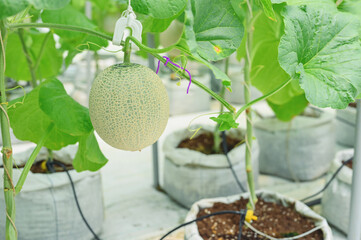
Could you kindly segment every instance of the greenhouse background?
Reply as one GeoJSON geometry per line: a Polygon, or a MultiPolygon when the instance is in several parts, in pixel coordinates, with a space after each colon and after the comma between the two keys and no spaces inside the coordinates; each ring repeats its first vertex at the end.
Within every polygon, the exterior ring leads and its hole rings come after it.
{"type": "Polygon", "coordinates": [[[136,240],[217,240],[250,239],[352,240],[361,239],[361,175],[352,173],[361,171],[361,67],[361,0],[323,0],[313,1],[291,0],[82,0],[37,1],[29,0],[14,1],[0,0],[0,107],[2,157],[0,191],[0,239],[13,240],[99,240],[127,239],[136,240]]]}

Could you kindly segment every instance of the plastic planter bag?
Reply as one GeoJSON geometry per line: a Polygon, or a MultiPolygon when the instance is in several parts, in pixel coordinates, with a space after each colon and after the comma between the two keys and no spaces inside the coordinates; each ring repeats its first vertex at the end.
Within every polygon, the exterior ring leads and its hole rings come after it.
{"type": "MultiPolygon", "coordinates": [[[[344,166],[330,185],[325,191],[322,198],[322,214],[328,221],[328,222],[336,227],[340,230],[347,234],[349,222],[350,205],[351,197],[352,173],[352,169],[346,166],[344,166]]],[[[354,149],[346,149],[338,152],[333,162],[331,167],[330,174],[332,174],[342,165],[342,161],[345,161],[349,159],[354,156],[354,149]]]]}
{"type": "Polygon", "coordinates": [[[261,173],[269,174],[297,181],[305,181],[314,179],[326,173],[329,168],[334,157],[335,142],[334,119],[334,115],[324,112],[314,112],[313,114],[319,117],[303,116],[298,116],[289,122],[283,122],[275,118],[269,118],[263,119],[255,123],[254,127],[255,131],[255,135],[260,145],[260,152],[259,161],[261,173]]]}
{"type": "MultiPolygon", "coordinates": [[[[325,240],[333,240],[332,233],[330,228],[324,218],[317,214],[307,206],[301,202],[281,195],[279,194],[266,191],[258,191],[257,194],[259,197],[268,202],[274,202],[282,205],[286,207],[294,205],[296,211],[300,213],[304,216],[313,219],[316,226],[323,226],[321,229],[324,235],[323,238],[325,240]]],[[[195,219],[200,209],[212,207],[214,203],[219,202],[226,203],[230,203],[234,202],[242,197],[246,198],[250,197],[248,193],[242,193],[244,194],[220,198],[208,199],[204,199],[193,204],[185,220],[187,222],[195,219]]],[[[203,240],[198,231],[197,224],[193,223],[185,227],[185,240],[203,240]]]]}
{"type": "MultiPolygon", "coordinates": [[[[43,174],[39,173],[35,174],[30,171],[21,192],[15,197],[16,209],[16,225],[18,232],[18,240],[89,240],[93,236],[88,229],[82,219],[77,208],[68,176],[65,172],[61,172],[50,174],[43,174]]],[[[85,217],[89,224],[96,233],[100,233],[104,219],[103,198],[100,172],[91,172],[87,171],[78,173],[74,170],[69,171],[74,183],[80,206],[85,217]]],[[[54,158],[65,163],[71,163],[75,153],[76,149],[67,147],[59,151],[54,151],[54,158]]],[[[30,154],[32,149],[14,156],[14,160],[19,164],[24,163],[30,154]]],[[[6,219],[4,201],[4,195],[0,193],[0,219],[6,219]]],[[[14,183],[16,183],[20,175],[21,171],[15,168],[13,170],[14,183]]],[[[36,160],[43,159],[47,156],[47,151],[43,148],[36,160]]],[[[0,221],[0,229],[5,229],[5,221],[0,221]]],[[[0,179],[0,190],[3,191],[3,178],[0,179]]],[[[0,239],[5,239],[5,234],[3,230],[0,234],[0,239]]],[[[4,169],[0,168],[2,176],[4,169]]]]}
{"type": "Polygon", "coordinates": [[[355,136],[356,130],[355,126],[356,122],[356,108],[352,107],[348,107],[345,109],[340,109],[336,111],[336,139],[339,144],[350,147],[354,147],[355,141],[355,136]]]}
{"type": "MultiPolygon", "coordinates": [[[[177,83],[180,79],[174,80],[170,79],[169,75],[162,75],[161,78],[166,88],[168,94],[170,107],[170,115],[174,115],[185,114],[195,112],[206,111],[210,109],[211,99],[209,95],[200,88],[194,88],[190,87],[189,92],[185,98],[189,81],[182,80],[180,85],[178,87],[177,83]]],[[[205,86],[210,87],[210,74],[207,72],[195,78],[205,86]]]]}
{"type": "MultiPolygon", "coordinates": [[[[225,155],[221,154],[216,154],[208,155],[192,150],[177,147],[181,141],[192,136],[194,133],[187,129],[174,132],[166,137],[163,147],[165,156],[164,169],[164,185],[163,187],[168,194],[179,203],[189,209],[193,203],[203,198],[226,196],[239,193],[241,192],[233,176],[226,159],[225,155]]],[[[231,150],[228,155],[237,174],[243,186],[247,189],[246,173],[245,166],[245,143],[231,150]]],[[[257,184],[258,174],[258,146],[256,141],[253,141],[253,153],[252,160],[254,168],[255,181],[257,184]]],[[[233,129],[227,132],[227,136],[235,137],[242,139],[245,133],[243,129],[233,129]]],[[[197,135],[214,130],[214,127],[204,126],[197,135]]]]}

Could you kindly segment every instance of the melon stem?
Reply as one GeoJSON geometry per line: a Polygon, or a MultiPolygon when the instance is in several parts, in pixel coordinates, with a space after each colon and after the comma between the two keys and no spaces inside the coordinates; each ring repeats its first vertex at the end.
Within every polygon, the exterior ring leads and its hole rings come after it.
{"type": "Polygon", "coordinates": [[[123,50],[124,54],[124,58],[123,63],[130,63],[131,49],[130,41],[130,37],[127,37],[124,44],[123,50]]]}
{"type": "MultiPolygon", "coordinates": [[[[252,112],[250,108],[246,110],[246,134],[245,138],[246,144],[245,158],[246,164],[246,170],[248,186],[250,196],[249,197],[249,201],[246,208],[254,210],[257,201],[257,197],[255,193],[255,186],[253,170],[252,161],[252,147],[253,133],[252,116],[252,112]]],[[[247,31],[246,48],[246,55],[244,72],[244,76],[245,82],[244,89],[245,105],[249,104],[251,101],[251,95],[250,91],[251,83],[252,56],[253,27],[252,20],[253,20],[252,3],[248,0],[247,1],[248,11],[246,14],[246,27],[247,31]]]]}

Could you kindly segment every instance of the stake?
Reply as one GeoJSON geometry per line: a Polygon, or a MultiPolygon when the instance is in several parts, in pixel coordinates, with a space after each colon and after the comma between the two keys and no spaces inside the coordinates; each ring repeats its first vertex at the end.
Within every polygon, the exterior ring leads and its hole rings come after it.
{"type": "Polygon", "coordinates": [[[358,98],[357,103],[356,133],[355,150],[355,154],[353,160],[353,170],[351,198],[349,223],[348,240],[352,240],[359,239],[361,235],[361,230],[360,226],[361,220],[361,173],[361,125],[361,100],[358,98]]]}
{"type": "Polygon", "coordinates": [[[1,122],[1,130],[3,145],[2,151],[3,155],[4,177],[4,193],[6,208],[6,215],[7,213],[6,221],[6,240],[13,240],[17,239],[17,231],[15,225],[15,190],[14,185],[12,179],[13,165],[12,160],[12,150],[10,134],[10,128],[7,113],[7,102],[5,88],[6,88],[5,73],[5,49],[7,32],[5,26],[4,20],[0,20],[0,33],[1,37],[0,42],[0,78],[1,108],[0,118],[1,122]]]}
{"type": "MultiPolygon", "coordinates": [[[[159,162],[158,145],[158,141],[157,141],[152,145],[152,149],[153,169],[153,183],[154,187],[158,190],[161,189],[160,185],[159,176],[159,162]]],[[[156,71],[156,69],[154,61],[154,57],[150,54],[148,54],[148,65],[151,70],[156,71]]],[[[154,39],[154,35],[150,33],[148,33],[147,36],[148,40],[147,38],[148,46],[150,46],[152,48],[156,47],[155,46],[154,39]]]]}

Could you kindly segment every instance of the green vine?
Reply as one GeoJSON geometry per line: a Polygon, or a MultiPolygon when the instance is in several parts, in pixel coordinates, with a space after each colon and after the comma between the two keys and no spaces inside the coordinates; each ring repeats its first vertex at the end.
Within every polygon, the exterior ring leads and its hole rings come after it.
{"type": "Polygon", "coordinates": [[[109,41],[112,41],[112,37],[106,34],[93,30],[81,27],[68,25],[61,24],[45,23],[18,23],[16,24],[9,24],[8,27],[9,29],[28,28],[42,28],[59,29],[73,31],[85,33],[102,38],[109,41]]]}
{"type": "Polygon", "coordinates": [[[5,50],[7,35],[7,31],[4,20],[0,20],[0,88],[1,110],[0,114],[1,122],[1,130],[3,145],[2,151],[3,155],[3,164],[4,172],[3,176],[4,180],[4,193],[6,209],[6,229],[5,236],[6,240],[10,240],[17,239],[17,231],[15,225],[15,191],[13,182],[12,178],[13,166],[13,162],[11,141],[10,134],[10,125],[8,121],[7,110],[7,104],[5,81],[5,50]]]}

